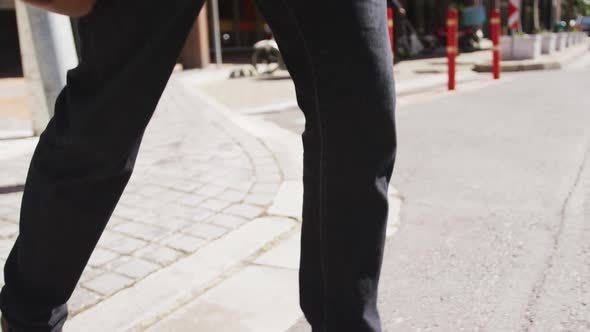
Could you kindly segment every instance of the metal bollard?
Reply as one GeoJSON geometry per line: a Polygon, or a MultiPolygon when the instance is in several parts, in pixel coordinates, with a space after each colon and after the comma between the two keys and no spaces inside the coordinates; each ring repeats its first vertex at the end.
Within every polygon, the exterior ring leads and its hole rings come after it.
{"type": "Polygon", "coordinates": [[[387,12],[388,14],[388,23],[389,33],[392,51],[392,53],[394,60],[394,64],[395,62],[395,58],[394,31],[394,15],[393,8],[388,8],[387,12]]]}
{"type": "Polygon", "coordinates": [[[447,47],[448,69],[448,90],[455,90],[456,81],[456,57],[458,53],[458,13],[457,9],[449,9],[447,19],[447,47]]]}
{"type": "Polygon", "coordinates": [[[493,46],[493,75],[494,79],[499,79],[501,70],[501,49],[500,42],[501,26],[500,9],[494,9],[491,14],[490,25],[491,23],[491,31],[493,46]]]}

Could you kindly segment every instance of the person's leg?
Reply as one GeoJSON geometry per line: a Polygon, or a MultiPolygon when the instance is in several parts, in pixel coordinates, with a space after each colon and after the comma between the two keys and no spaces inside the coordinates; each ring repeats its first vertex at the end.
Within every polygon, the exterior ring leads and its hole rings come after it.
{"type": "Polygon", "coordinates": [[[294,78],[300,106],[306,114],[307,123],[304,142],[310,128],[314,139],[307,141],[305,170],[309,176],[304,177],[306,193],[304,207],[301,273],[302,308],[315,331],[381,331],[377,304],[377,289],[382,260],[388,209],[387,191],[394,164],[396,146],[394,112],[395,98],[391,50],[387,28],[386,2],[382,0],[257,0],[274,31],[290,71],[294,78]],[[300,79],[301,73],[305,73],[305,79],[300,79]]]}
{"type": "Polygon", "coordinates": [[[258,7],[265,17],[280,47],[281,52],[295,85],[298,105],[304,113],[306,119],[305,128],[302,138],[304,149],[303,181],[304,185],[301,245],[301,253],[299,277],[300,293],[300,305],[308,321],[314,326],[321,326],[323,318],[323,277],[321,271],[320,224],[320,157],[321,147],[319,114],[317,110],[317,100],[311,60],[305,50],[306,46],[299,30],[294,28],[292,15],[281,1],[269,0],[258,0],[258,7]]]}
{"type": "Polygon", "coordinates": [[[0,295],[0,308],[4,316],[16,331],[59,331],[67,315],[66,303],[71,295],[88,260],[131,174],[143,132],[150,119],[176,61],[188,33],[204,0],[169,0],[164,2],[135,0],[100,0],[92,13],[79,21],[82,57],[79,67],[68,73],[68,82],[57,101],[55,115],[42,135],[32,160],[25,188],[21,210],[20,233],[5,265],[5,285],[0,295]]]}

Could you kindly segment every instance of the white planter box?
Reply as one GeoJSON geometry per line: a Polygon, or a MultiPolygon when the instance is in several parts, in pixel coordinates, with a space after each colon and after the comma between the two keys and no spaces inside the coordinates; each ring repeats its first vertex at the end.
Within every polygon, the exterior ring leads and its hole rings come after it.
{"type": "Polygon", "coordinates": [[[541,53],[544,54],[552,54],[556,52],[557,35],[553,33],[547,33],[542,35],[542,46],[541,53]]]}
{"type": "Polygon", "coordinates": [[[509,60],[517,60],[536,59],[541,55],[542,43],[542,35],[525,35],[521,36],[514,36],[514,41],[512,36],[501,36],[502,59],[509,60]]]}
{"type": "Polygon", "coordinates": [[[576,34],[573,32],[568,32],[567,35],[568,33],[567,43],[567,47],[570,47],[576,44],[576,34]]]}
{"type": "Polygon", "coordinates": [[[557,33],[556,45],[556,49],[559,51],[564,51],[567,46],[567,42],[568,34],[565,32],[561,32],[557,33]]]}

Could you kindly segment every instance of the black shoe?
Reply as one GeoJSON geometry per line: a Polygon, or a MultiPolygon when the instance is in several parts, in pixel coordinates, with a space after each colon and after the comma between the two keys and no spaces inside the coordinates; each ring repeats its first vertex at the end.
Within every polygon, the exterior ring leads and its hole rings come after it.
{"type": "MultiPolygon", "coordinates": [[[[16,329],[10,326],[10,324],[2,315],[2,318],[0,319],[0,323],[1,329],[0,327],[0,332],[16,332],[16,329]]],[[[56,327],[51,330],[53,332],[63,332],[62,328],[63,324],[63,322],[58,326],[56,327]]]]}

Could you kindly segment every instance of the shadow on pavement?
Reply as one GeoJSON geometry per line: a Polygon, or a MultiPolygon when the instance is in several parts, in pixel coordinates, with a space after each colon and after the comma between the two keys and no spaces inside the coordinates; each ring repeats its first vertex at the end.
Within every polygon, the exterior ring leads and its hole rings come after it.
{"type": "Polygon", "coordinates": [[[16,185],[14,186],[0,187],[0,195],[5,194],[9,194],[23,192],[24,190],[24,185],[16,185]]]}

